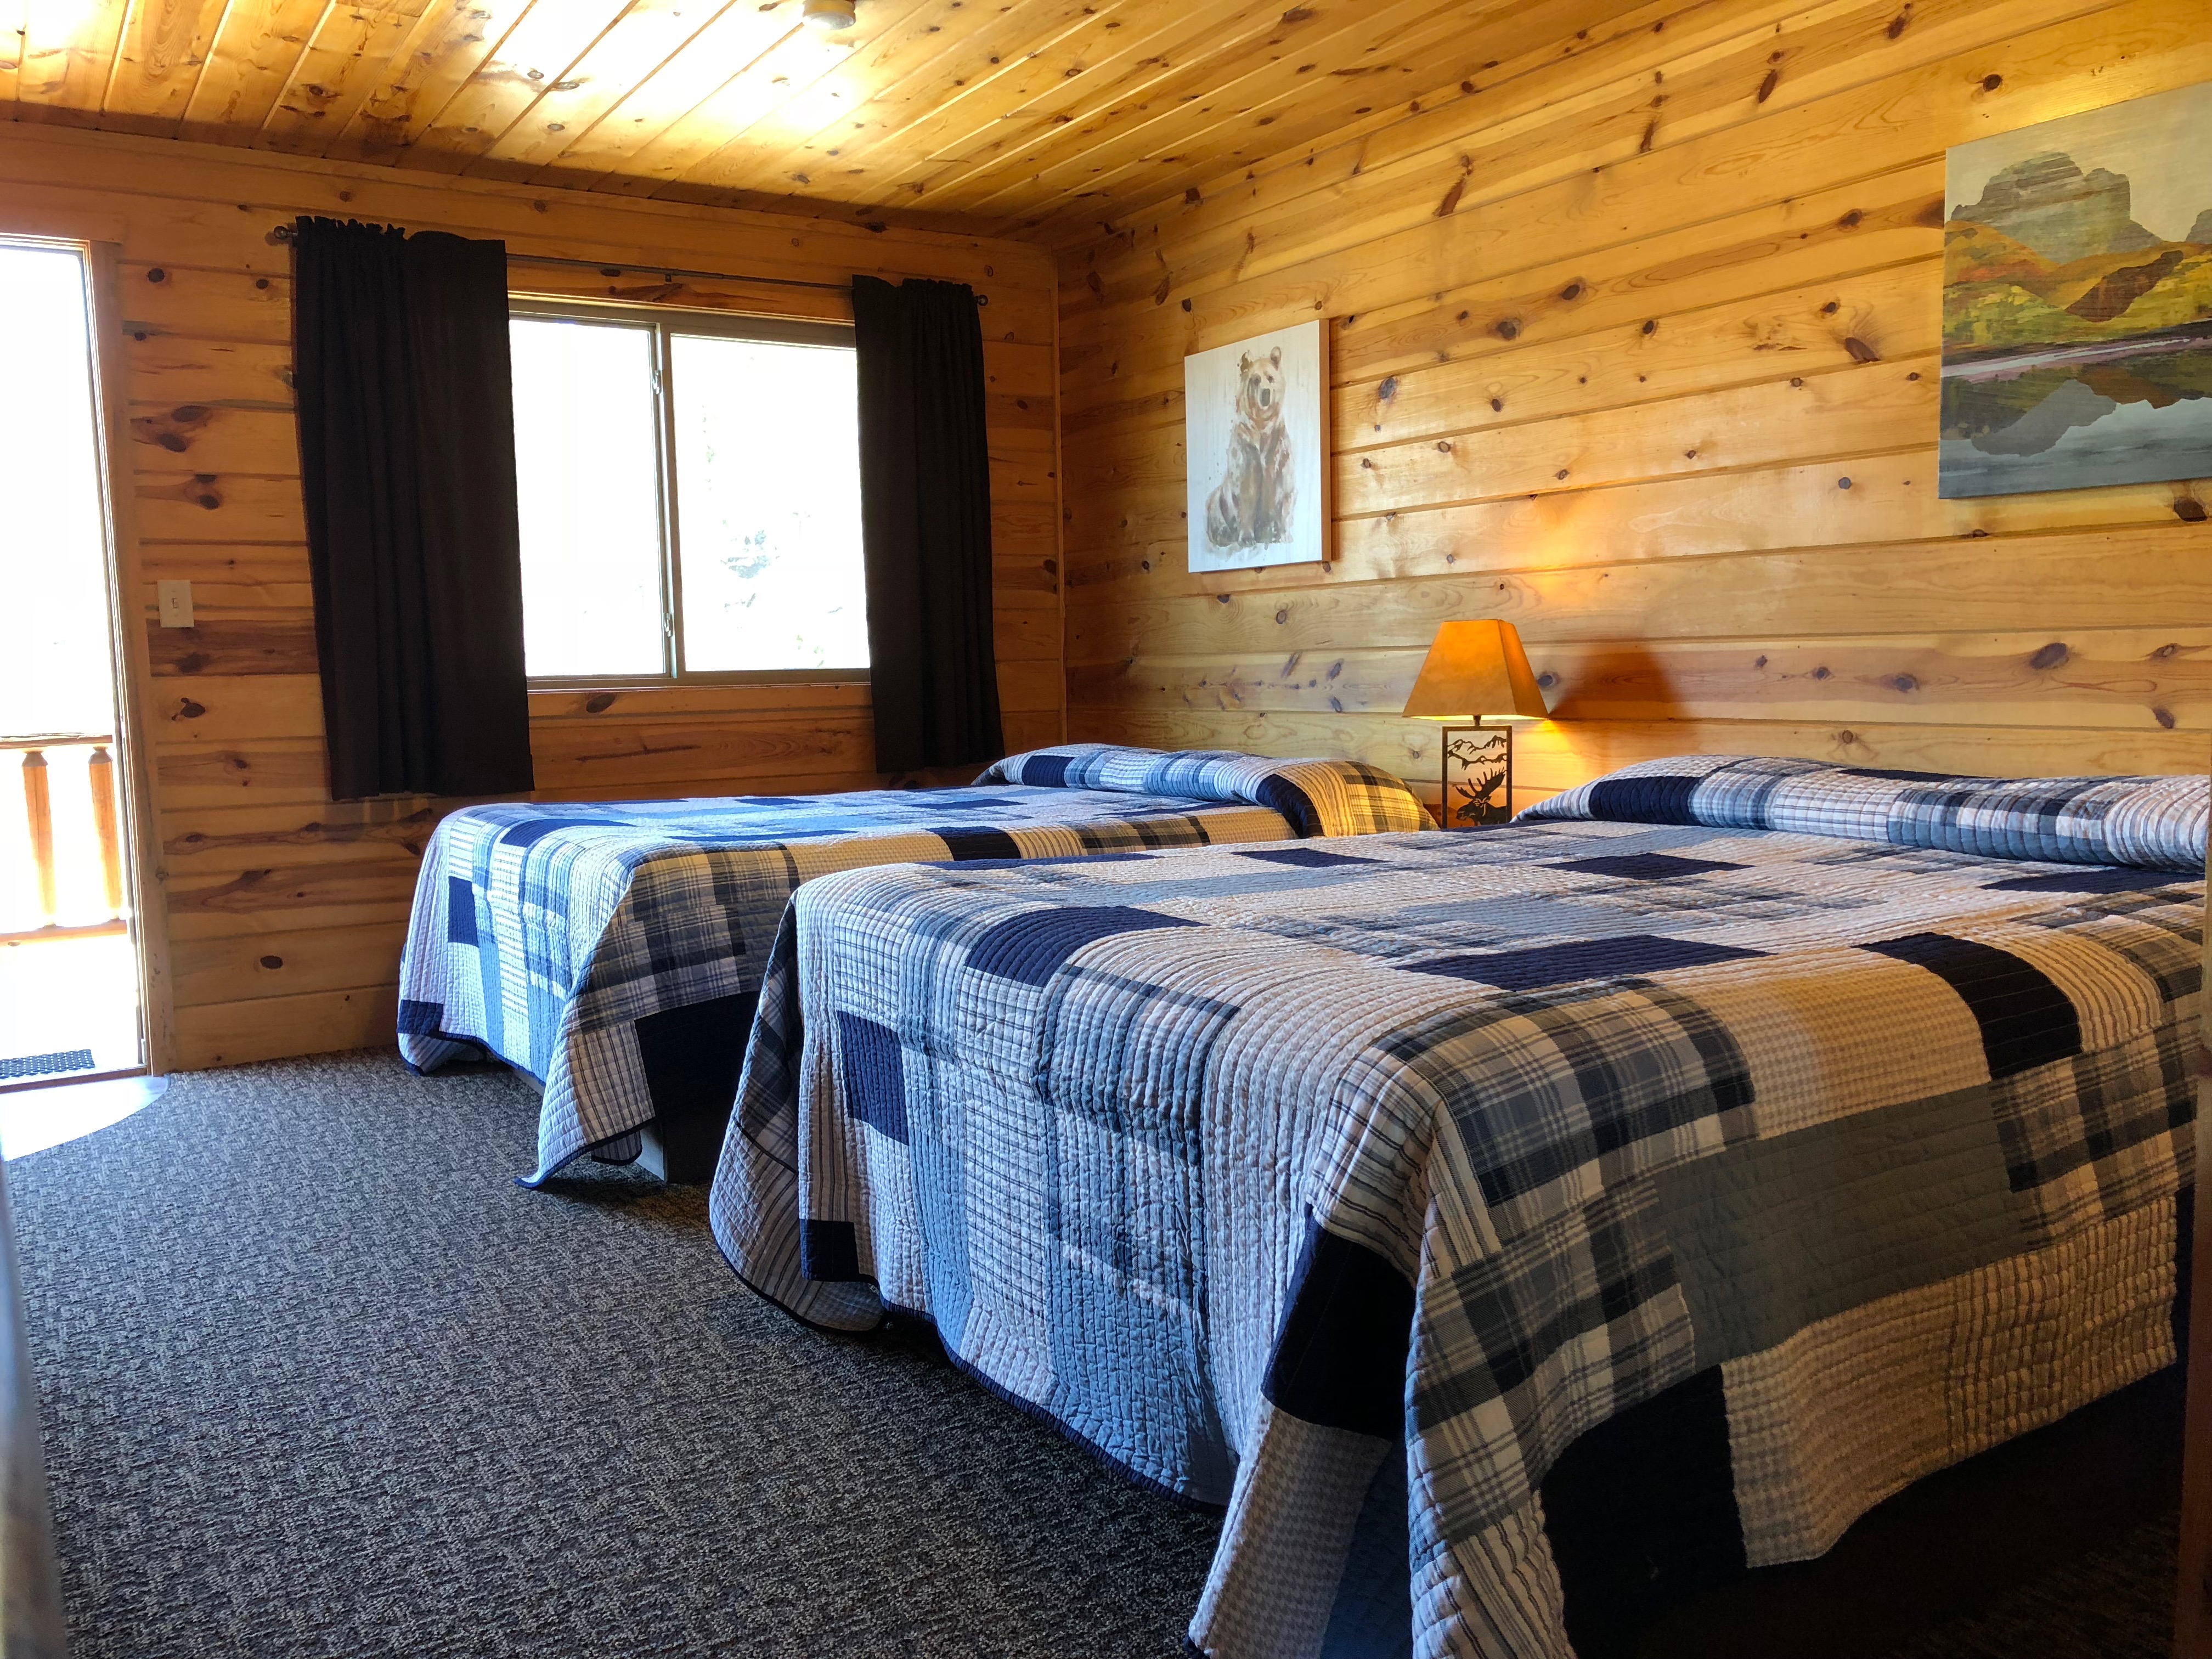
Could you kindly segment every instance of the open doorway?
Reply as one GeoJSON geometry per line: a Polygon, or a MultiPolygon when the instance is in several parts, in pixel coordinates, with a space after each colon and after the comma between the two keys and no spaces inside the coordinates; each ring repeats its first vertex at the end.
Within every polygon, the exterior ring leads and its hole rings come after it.
{"type": "Polygon", "coordinates": [[[79,247],[0,238],[0,315],[9,319],[16,396],[0,401],[0,444],[17,477],[0,566],[6,648],[0,648],[0,1090],[134,1072],[145,1064],[140,953],[125,831],[124,753],[119,744],[106,488],[88,258],[79,247]]]}

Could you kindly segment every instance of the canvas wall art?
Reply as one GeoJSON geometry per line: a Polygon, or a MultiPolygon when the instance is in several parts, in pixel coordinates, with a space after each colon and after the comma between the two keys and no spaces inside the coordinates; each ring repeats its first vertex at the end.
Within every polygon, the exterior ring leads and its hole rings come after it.
{"type": "Polygon", "coordinates": [[[1948,156],[1940,494],[1954,498],[2212,476],[2212,83],[2149,96],[1951,149],[1948,156]]]}
{"type": "Polygon", "coordinates": [[[1200,572],[1319,561],[1327,556],[1328,527],[1326,337],[1318,319],[1185,357],[1189,569],[1200,572]]]}

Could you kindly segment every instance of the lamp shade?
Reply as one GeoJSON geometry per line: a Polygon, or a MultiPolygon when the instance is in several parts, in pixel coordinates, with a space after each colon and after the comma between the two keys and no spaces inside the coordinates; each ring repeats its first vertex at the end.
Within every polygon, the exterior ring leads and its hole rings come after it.
{"type": "Polygon", "coordinates": [[[1549,712],[1514,625],[1494,619],[1447,622],[1440,626],[1403,709],[1405,715],[1434,719],[1544,719],[1549,712]]]}

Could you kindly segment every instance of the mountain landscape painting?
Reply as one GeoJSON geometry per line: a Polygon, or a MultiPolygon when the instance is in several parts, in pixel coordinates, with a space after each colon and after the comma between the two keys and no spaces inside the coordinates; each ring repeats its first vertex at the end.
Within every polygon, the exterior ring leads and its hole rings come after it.
{"type": "Polygon", "coordinates": [[[1948,155],[1939,493],[1949,498],[2212,477],[2212,83],[2147,97],[1951,149],[1948,155]]]}

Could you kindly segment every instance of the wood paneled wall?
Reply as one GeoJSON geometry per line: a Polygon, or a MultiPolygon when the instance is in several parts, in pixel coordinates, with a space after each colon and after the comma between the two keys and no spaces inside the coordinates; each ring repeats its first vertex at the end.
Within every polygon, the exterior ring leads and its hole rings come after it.
{"type": "Polygon", "coordinates": [[[1612,19],[1413,100],[1376,107],[1356,127],[1112,222],[1060,258],[1071,736],[1366,756],[1435,789],[1435,729],[1395,715],[1437,622],[1498,615],[1520,626],[1557,718],[1520,738],[1522,803],[1626,762],[1681,751],[1784,753],[1896,767],[2027,774],[2201,769],[2212,724],[2212,535],[2200,483],[1943,502],[1936,498],[1939,284],[1947,145],[2212,77],[2205,0],[1662,0],[1589,9],[1612,19]],[[1331,563],[1199,578],[1186,566],[1182,357],[1318,314],[1332,323],[1336,552],[1331,563]]]}
{"type": "MultiPolygon", "coordinates": [[[[303,210],[504,238],[513,252],[834,281],[860,271],[957,278],[986,294],[998,647],[1008,743],[1020,748],[1062,734],[1052,269],[1048,254],[1006,242],[552,191],[26,125],[0,124],[0,231],[119,243],[136,599],[146,618],[151,673],[140,687],[151,756],[174,1008],[175,1063],[185,1068],[389,1042],[398,957],[421,847],[447,802],[334,804],[328,799],[289,371],[289,252],[268,232],[303,210]],[[155,627],[155,581],[191,580],[198,626],[180,631],[155,627]]],[[[533,747],[541,798],[586,799],[823,790],[874,784],[869,692],[865,683],[532,695],[533,747]]],[[[676,283],[517,265],[516,288],[763,311],[841,305],[840,296],[763,287],[676,283]]]]}

